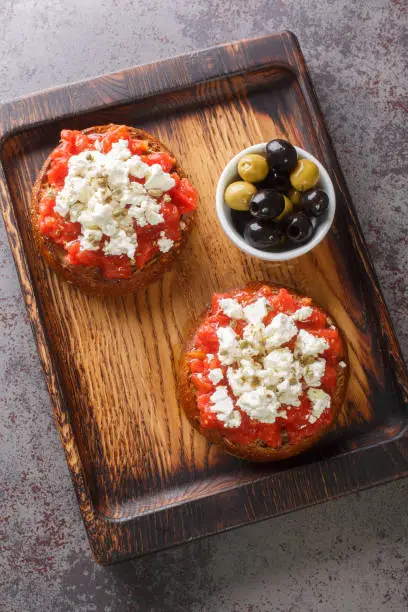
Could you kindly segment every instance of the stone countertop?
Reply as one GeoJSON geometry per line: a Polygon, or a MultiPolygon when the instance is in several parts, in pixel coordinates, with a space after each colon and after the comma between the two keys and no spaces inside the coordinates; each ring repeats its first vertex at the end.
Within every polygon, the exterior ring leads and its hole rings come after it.
{"type": "MultiPolygon", "coordinates": [[[[54,423],[49,399],[2,222],[0,229],[0,434],[2,553],[0,557],[0,599],[6,611],[189,611],[221,612],[318,611],[337,610],[354,611],[401,610],[408,609],[408,480],[399,481],[342,499],[109,568],[98,567],[92,559],[65,460],[54,423]]],[[[408,17],[404,0],[367,0],[353,3],[342,0],[244,0],[151,0],[146,4],[122,0],[5,0],[0,7],[0,52],[1,100],[7,100],[41,89],[215,44],[286,29],[296,32],[307,61],[404,352],[408,356],[406,276],[408,253],[404,148],[407,141],[407,40],[403,36],[408,17]]]]}

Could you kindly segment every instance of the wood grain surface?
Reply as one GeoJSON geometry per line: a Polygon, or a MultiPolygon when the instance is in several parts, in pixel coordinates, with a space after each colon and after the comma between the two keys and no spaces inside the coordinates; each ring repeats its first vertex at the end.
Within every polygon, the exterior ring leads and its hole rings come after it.
{"type": "Polygon", "coordinates": [[[102,563],[110,563],[307,505],[408,474],[407,411],[407,374],[362,235],[295,37],[289,32],[248,41],[243,41],[53,90],[5,105],[1,112],[1,203],[10,242],[47,379],[56,419],[95,558],[102,563]],[[346,335],[350,364],[350,383],[338,427],[307,455],[276,465],[255,466],[233,458],[210,446],[189,424],[177,402],[177,366],[183,341],[213,293],[262,279],[292,287],[312,297],[331,313],[346,335]],[[149,131],[170,147],[200,193],[200,206],[191,240],[173,269],[158,282],[134,295],[114,298],[90,296],[65,283],[46,267],[35,249],[29,219],[30,192],[37,173],[63,128],[80,128],[111,122],[133,125],[149,131]],[[328,169],[335,186],[338,204],[334,226],[327,239],[310,254],[283,264],[270,264],[244,255],[225,238],[215,218],[215,191],[217,179],[228,160],[246,146],[280,136],[314,153],[328,169]]]}

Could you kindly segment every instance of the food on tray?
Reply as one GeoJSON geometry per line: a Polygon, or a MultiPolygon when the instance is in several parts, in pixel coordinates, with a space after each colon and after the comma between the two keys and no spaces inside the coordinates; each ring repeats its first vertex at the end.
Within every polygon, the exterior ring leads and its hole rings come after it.
{"type": "Polygon", "coordinates": [[[256,154],[246,154],[241,157],[238,164],[238,173],[242,180],[252,182],[259,182],[265,179],[269,171],[268,161],[262,155],[256,154]]]}
{"type": "Polygon", "coordinates": [[[206,311],[193,335],[187,344],[181,361],[180,394],[183,407],[193,426],[209,439],[233,455],[256,461],[269,461],[283,459],[297,454],[311,447],[329,428],[335,421],[343,401],[347,379],[345,349],[339,330],[324,310],[309,298],[277,286],[256,282],[244,288],[224,294],[214,294],[210,308],[206,311]]]}
{"type": "Polygon", "coordinates": [[[227,186],[224,195],[225,203],[234,211],[240,211],[241,215],[233,213],[231,217],[236,229],[252,247],[265,251],[276,251],[304,244],[312,238],[318,225],[324,217],[329,205],[328,195],[318,187],[320,177],[317,165],[309,159],[299,158],[295,147],[285,140],[277,139],[267,142],[265,155],[246,153],[238,161],[237,170],[240,180],[236,180],[227,186]]]}
{"type": "Polygon", "coordinates": [[[159,140],[142,130],[128,126],[111,124],[82,130],[62,130],[60,143],[48,157],[34,185],[32,196],[32,219],[36,243],[48,262],[66,279],[93,293],[120,294],[132,292],[157,279],[170,265],[186,241],[192,222],[191,214],[196,208],[199,196],[172,154],[159,140]]]}
{"type": "Polygon", "coordinates": [[[246,211],[248,210],[251,199],[257,192],[256,186],[246,181],[237,181],[230,184],[227,188],[224,195],[227,204],[232,210],[246,211]]]}

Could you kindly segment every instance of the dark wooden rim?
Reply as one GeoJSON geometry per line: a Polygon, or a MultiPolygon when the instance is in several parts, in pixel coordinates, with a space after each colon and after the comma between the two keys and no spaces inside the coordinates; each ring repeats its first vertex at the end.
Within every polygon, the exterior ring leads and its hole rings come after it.
{"type": "MultiPolygon", "coordinates": [[[[111,520],[99,515],[92,502],[86,477],[73,433],[69,412],[57,369],[44,331],[27,261],[8,189],[4,168],[0,167],[1,207],[12,250],[52,401],[59,432],[66,455],[93,553],[98,562],[107,564],[147,552],[142,535],[145,528],[155,535],[147,551],[156,550],[248,523],[284,513],[408,475],[408,428],[391,441],[314,463],[300,465],[290,459],[284,472],[267,474],[255,481],[218,494],[125,520],[111,520]],[[275,492],[290,485],[295,478],[298,486],[293,487],[290,499],[279,498],[275,492]],[[224,502],[231,509],[228,515],[218,512],[224,502]],[[252,500],[250,507],[242,503],[246,492],[252,500]],[[173,524],[179,525],[177,530],[164,528],[173,524]]],[[[177,87],[171,87],[172,91],[191,87],[211,80],[273,66],[292,72],[296,76],[316,131],[316,148],[332,171],[333,182],[343,196],[354,224],[354,243],[364,265],[368,283],[377,299],[373,305],[378,319],[378,330],[390,352],[401,392],[407,402],[408,392],[407,373],[370,257],[364,244],[360,226],[326,128],[296,37],[290,31],[229,44],[50,90],[4,104],[0,111],[0,150],[8,138],[18,131],[46,123],[81,115],[92,110],[127,104],[139,99],[151,98],[166,91],[162,84],[169,69],[177,78],[177,87]],[[57,110],[61,107],[65,108],[62,114],[57,110]]]]}

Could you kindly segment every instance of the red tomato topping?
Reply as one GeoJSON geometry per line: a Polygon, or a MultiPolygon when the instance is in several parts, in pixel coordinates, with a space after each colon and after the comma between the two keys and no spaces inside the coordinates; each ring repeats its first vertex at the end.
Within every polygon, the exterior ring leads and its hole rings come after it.
{"type": "Polygon", "coordinates": [[[197,208],[198,199],[198,195],[197,191],[193,185],[186,178],[182,178],[178,184],[169,192],[180,213],[182,214],[190,212],[197,208]]]}
{"type": "Polygon", "coordinates": [[[176,162],[175,158],[165,152],[154,152],[147,155],[142,156],[142,160],[150,166],[154,164],[159,164],[165,172],[169,173],[174,166],[176,162]]]}
{"type": "Polygon", "coordinates": [[[133,156],[134,155],[142,155],[147,152],[148,146],[147,141],[130,138],[129,141],[129,149],[133,156]]]}

